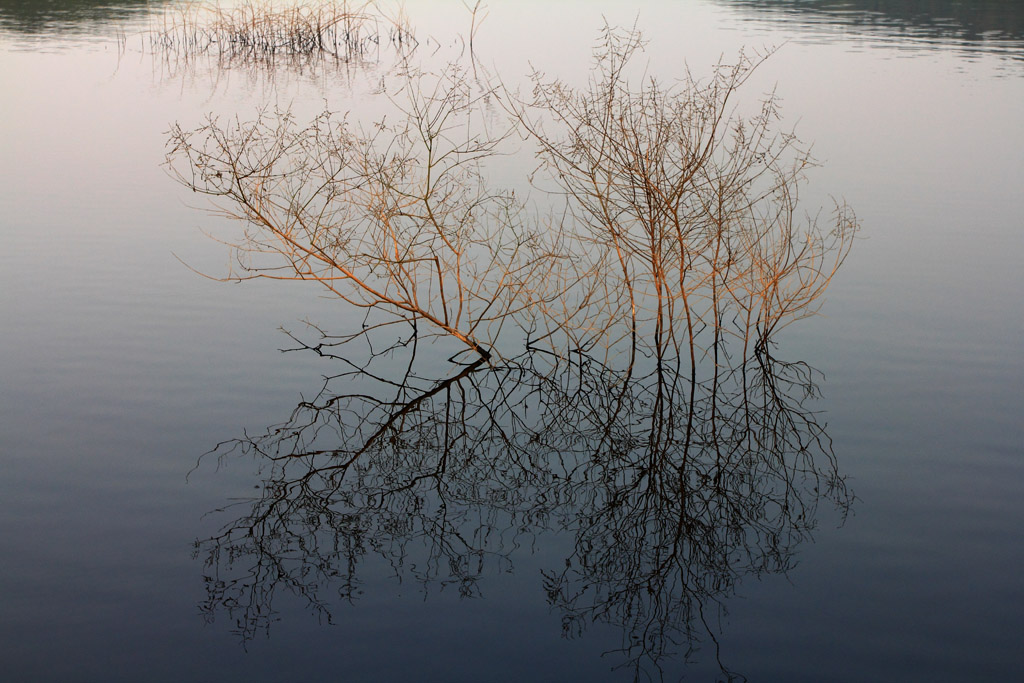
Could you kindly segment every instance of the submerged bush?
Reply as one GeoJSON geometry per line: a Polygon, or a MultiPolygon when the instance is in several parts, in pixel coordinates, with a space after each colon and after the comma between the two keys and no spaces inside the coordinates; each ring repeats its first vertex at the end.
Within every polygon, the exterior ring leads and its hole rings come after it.
{"type": "MultiPolygon", "coordinates": [[[[599,50],[597,66],[586,88],[577,89],[535,73],[533,100],[517,109],[517,119],[539,147],[543,167],[566,198],[576,241],[587,241],[602,260],[597,272],[608,295],[619,306],[582,310],[576,319],[560,321],[565,329],[577,330],[597,315],[611,315],[599,332],[627,324],[635,335],[648,329],[654,354],[661,358],[684,352],[694,363],[696,350],[714,345],[697,341],[702,332],[709,329],[715,342],[724,334],[740,338],[745,352],[766,346],[773,334],[793,320],[812,314],[832,277],[848,253],[857,225],[851,210],[837,204],[830,227],[824,230],[798,214],[798,192],[812,159],[793,134],[775,131],[779,110],[773,93],[751,117],[734,115],[732,99],[764,58],[741,55],[735,64],[717,66],[708,81],[698,81],[688,72],[678,85],[667,89],[651,77],[635,87],[626,76],[630,62],[641,47],[640,35],[607,30],[599,50]]],[[[602,342],[601,335],[579,336],[578,345],[589,348],[602,342]]]]}
{"type": "Polygon", "coordinates": [[[607,30],[588,87],[577,89],[535,73],[533,96],[525,100],[496,85],[482,88],[454,65],[439,74],[408,72],[397,96],[398,115],[365,128],[329,111],[303,125],[288,111],[264,111],[252,121],[210,119],[196,130],[173,127],[167,162],[176,179],[195,191],[213,196],[221,213],[243,221],[247,229],[236,245],[242,269],[231,277],[311,280],[369,313],[365,329],[403,321],[455,339],[483,357],[516,355],[515,343],[590,356],[606,364],[625,357],[630,368],[639,355],[688,366],[694,376],[703,354],[725,337],[739,339],[741,357],[764,350],[781,327],[812,312],[847,253],[858,225],[848,207],[837,205],[827,229],[798,213],[799,189],[812,159],[793,134],[774,131],[779,112],[773,95],[751,116],[736,115],[732,99],[764,58],[740,57],[736,64],[718,66],[706,82],[687,74],[680,85],[667,89],[651,78],[634,87],[625,73],[642,45],[638,34],[607,30]],[[535,142],[541,163],[533,182],[554,191],[545,215],[488,181],[486,164],[513,134],[535,142]],[[485,127],[477,123],[485,103],[501,102],[506,117],[495,126],[493,106],[485,127]],[[518,343],[501,331],[519,328],[518,343]]]}

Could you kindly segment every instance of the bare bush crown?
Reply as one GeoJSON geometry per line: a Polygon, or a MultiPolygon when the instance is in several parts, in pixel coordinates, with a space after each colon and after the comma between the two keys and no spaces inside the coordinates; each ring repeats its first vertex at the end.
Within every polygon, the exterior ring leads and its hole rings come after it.
{"type": "Polygon", "coordinates": [[[779,328],[812,312],[848,252],[857,224],[849,208],[837,204],[830,230],[798,214],[799,187],[812,160],[793,134],[775,132],[777,101],[770,95],[752,116],[735,115],[733,98],[764,58],[741,55],[736,64],[717,66],[710,79],[701,82],[688,73],[671,89],[648,77],[635,87],[626,74],[642,45],[638,33],[605,30],[588,87],[577,89],[535,73],[533,96],[525,100],[495,85],[480,92],[457,66],[437,74],[409,73],[398,96],[399,121],[361,128],[328,112],[300,126],[289,112],[262,112],[254,121],[222,123],[213,117],[197,130],[172,129],[168,157],[171,173],[193,190],[214,196],[222,213],[245,222],[246,230],[236,245],[243,269],[234,276],[314,280],[347,302],[401,322],[426,323],[438,334],[455,338],[486,359],[498,352],[504,327],[521,329],[529,345],[544,343],[555,351],[636,360],[637,354],[688,362],[694,373],[703,349],[717,349],[723,336],[741,339],[743,356],[765,347],[779,328]],[[554,187],[562,208],[543,220],[489,182],[485,164],[517,130],[537,145],[545,187],[554,187]],[[502,102],[509,116],[505,127],[480,126],[474,118],[484,100],[502,102]]]}

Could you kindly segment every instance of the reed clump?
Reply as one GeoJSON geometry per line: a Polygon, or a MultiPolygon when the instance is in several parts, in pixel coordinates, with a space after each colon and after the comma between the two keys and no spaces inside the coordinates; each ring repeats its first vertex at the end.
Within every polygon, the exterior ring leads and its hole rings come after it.
{"type": "Polygon", "coordinates": [[[359,60],[385,43],[402,50],[410,49],[416,44],[414,35],[405,15],[390,16],[373,4],[335,0],[305,4],[254,0],[227,7],[211,4],[185,4],[162,15],[162,24],[152,32],[150,39],[152,47],[184,59],[210,55],[235,63],[272,63],[281,58],[306,58],[315,57],[345,61],[359,60]]]}

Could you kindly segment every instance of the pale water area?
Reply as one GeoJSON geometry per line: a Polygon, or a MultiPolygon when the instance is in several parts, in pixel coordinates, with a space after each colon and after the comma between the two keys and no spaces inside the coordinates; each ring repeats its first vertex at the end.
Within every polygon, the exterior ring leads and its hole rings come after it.
{"type": "MultiPolygon", "coordinates": [[[[396,45],[390,5],[358,58],[262,63],[159,48],[151,33],[180,12],[174,2],[0,2],[0,536],[0,679],[15,681],[630,681],[1010,681],[1024,677],[1024,275],[1024,7],[1008,2],[793,2],[489,3],[468,49],[473,16],[461,2],[405,3],[410,44],[396,45]],[[690,562],[674,573],[642,575],[631,549],[658,535],[661,517],[628,497],[624,515],[597,504],[596,473],[571,491],[500,463],[510,446],[474,422],[498,380],[486,379],[415,406],[419,455],[446,448],[423,437],[452,406],[465,410],[487,468],[456,474],[446,497],[401,498],[389,508],[370,491],[342,489],[329,512],[288,489],[265,459],[281,443],[262,436],[348,367],[310,352],[280,353],[296,345],[279,327],[315,344],[311,323],[338,335],[359,326],[362,315],[309,283],[260,280],[231,284],[208,278],[227,275],[240,225],[206,213],[210,201],[173,181],[163,165],[171,126],[199,127],[207,115],[248,120],[261,108],[292,108],[300,120],[327,109],[369,122],[388,112],[391,80],[402,63],[436,70],[452,59],[528,93],[531,70],[585,84],[604,24],[639,29],[647,42],[642,69],[669,85],[688,69],[699,79],[740,52],[776,50],[736,95],[737,107],[751,106],[773,88],[781,100],[781,130],[794,127],[819,161],[800,197],[811,213],[841,197],[855,210],[862,229],[815,317],[796,322],[776,337],[775,356],[816,368],[818,397],[801,404],[824,430],[849,497],[809,487],[792,495],[807,518],[748,511],[744,504],[790,481],[768,465],[735,504],[734,525],[687,537],[690,562]],[[199,459],[220,443],[245,435],[266,452],[199,459]],[[241,541],[210,543],[227,524],[241,541]]],[[[451,347],[441,342],[418,351],[417,387],[455,376],[451,347]]],[[[601,403],[600,382],[580,370],[579,386],[539,393],[554,414],[586,394],[601,403]]],[[[520,155],[501,163],[495,177],[524,194],[536,162],[528,141],[520,155]]],[[[537,432],[546,449],[577,442],[565,433],[537,432]]],[[[362,471],[366,480],[387,476],[386,462],[362,471]]],[[[342,378],[331,390],[353,393],[364,386],[342,378]]],[[[344,416],[324,431],[351,429],[344,416]]]]}

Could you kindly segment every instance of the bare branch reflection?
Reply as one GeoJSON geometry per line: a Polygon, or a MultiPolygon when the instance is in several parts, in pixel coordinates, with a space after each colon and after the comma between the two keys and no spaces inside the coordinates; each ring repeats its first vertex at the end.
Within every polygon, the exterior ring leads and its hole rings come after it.
{"type": "Polygon", "coordinates": [[[511,567],[518,550],[544,535],[569,534],[575,550],[543,575],[543,592],[561,615],[565,637],[578,637],[595,621],[622,627],[620,662],[642,674],[714,635],[707,618],[743,577],[788,571],[800,542],[810,537],[822,501],[845,511],[851,502],[825,432],[805,404],[817,393],[814,370],[801,363],[783,363],[763,351],[691,388],[689,378],[656,367],[648,374],[617,372],[585,356],[570,362],[533,350],[497,368],[480,359],[439,383],[423,383],[408,375],[399,384],[357,368],[331,379],[315,400],[300,403],[286,422],[261,433],[221,444],[215,451],[221,458],[241,454],[256,457],[265,467],[259,496],[236,504],[220,534],[196,543],[196,554],[204,559],[208,594],[202,609],[210,620],[224,611],[246,640],[269,628],[279,592],[299,594],[322,619],[331,621],[335,603],[355,600],[361,592],[360,567],[374,555],[388,561],[399,579],[455,587],[465,598],[482,594],[486,576],[511,567]]]}

